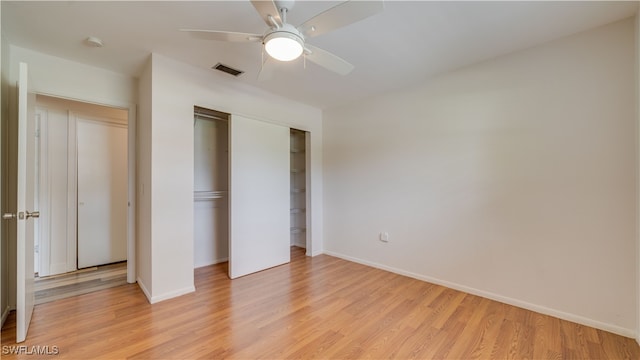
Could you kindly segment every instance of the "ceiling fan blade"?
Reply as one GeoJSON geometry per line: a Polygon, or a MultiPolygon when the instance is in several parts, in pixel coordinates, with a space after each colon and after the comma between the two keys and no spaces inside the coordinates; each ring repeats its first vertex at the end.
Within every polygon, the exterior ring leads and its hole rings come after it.
{"type": "Polygon", "coordinates": [[[306,51],[305,53],[306,59],[317,64],[325,68],[341,75],[347,75],[354,69],[353,65],[337,56],[331,53],[311,45],[305,44],[306,51]]]}
{"type": "Polygon", "coordinates": [[[283,22],[280,16],[280,13],[274,1],[270,0],[252,0],[251,2],[254,7],[261,17],[270,28],[276,25],[270,20],[270,16],[276,22],[278,26],[282,26],[283,22]]]}
{"type": "Polygon", "coordinates": [[[374,15],[380,12],[384,9],[384,4],[382,0],[375,1],[347,1],[329,9],[306,21],[297,28],[300,31],[307,37],[311,37],[321,35],[339,28],[359,21],[374,15]]]}
{"type": "Polygon", "coordinates": [[[259,34],[254,34],[233,32],[219,31],[209,30],[187,29],[180,29],[180,31],[187,32],[193,37],[206,40],[212,40],[232,42],[257,42],[261,41],[263,36],[259,34]]]}

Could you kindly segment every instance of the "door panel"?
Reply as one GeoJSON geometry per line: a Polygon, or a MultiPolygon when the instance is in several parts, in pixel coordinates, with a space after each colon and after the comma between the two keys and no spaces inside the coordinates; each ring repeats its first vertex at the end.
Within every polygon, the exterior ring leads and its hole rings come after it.
{"type": "Polygon", "coordinates": [[[77,118],[77,155],[78,197],[78,269],[127,260],[127,129],[125,125],[110,124],[81,118],[77,118]]]}
{"type": "Polygon", "coordinates": [[[229,275],[231,279],[290,262],[289,227],[289,172],[289,128],[238,116],[232,114],[229,127],[230,134],[230,230],[229,275]]]}
{"type": "Polygon", "coordinates": [[[20,62],[18,89],[18,140],[17,163],[17,215],[16,224],[17,228],[16,289],[16,342],[23,342],[26,338],[34,306],[34,228],[36,220],[28,216],[29,212],[34,210],[35,164],[35,95],[28,92],[28,73],[27,64],[20,62]]]}

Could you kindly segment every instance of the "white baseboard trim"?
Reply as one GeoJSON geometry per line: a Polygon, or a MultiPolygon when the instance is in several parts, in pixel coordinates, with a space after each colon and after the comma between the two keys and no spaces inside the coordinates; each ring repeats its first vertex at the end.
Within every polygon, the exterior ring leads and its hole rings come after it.
{"type": "Polygon", "coordinates": [[[142,291],[145,295],[147,299],[150,304],[153,304],[176,297],[196,291],[195,286],[192,286],[181,289],[167,293],[157,296],[152,296],[142,281],[138,277],[137,281],[138,285],[142,291]]]}
{"type": "MultiPolygon", "coordinates": [[[[320,255],[324,254],[331,255],[327,252],[325,252],[321,250],[318,250],[311,253],[307,250],[306,256],[314,257],[320,255]]],[[[336,257],[338,257],[337,255],[336,257]]]]}
{"type": "Polygon", "coordinates": [[[625,328],[591,319],[577,315],[549,308],[524,301],[481,290],[435,278],[418,274],[400,269],[369,261],[325,250],[325,254],[343,259],[349,261],[369,266],[394,273],[450,288],[456,290],[479,296],[500,302],[558,318],[588,326],[613,333],[630,338],[636,338],[640,344],[640,334],[636,334],[635,330],[625,328]]]}
{"type": "Polygon", "coordinates": [[[151,304],[153,304],[166,300],[181,296],[190,293],[197,291],[196,290],[194,285],[188,287],[170,292],[157,296],[153,296],[150,301],[151,304]]]}
{"type": "Polygon", "coordinates": [[[213,265],[221,263],[226,262],[228,261],[228,257],[224,257],[226,258],[215,259],[213,262],[205,264],[198,265],[193,268],[195,269],[213,265]]]}
{"type": "Polygon", "coordinates": [[[3,326],[7,318],[10,311],[11,310],[9,306],[8,306],[3,310],[0,323],[0,328],[3,326]]]}
{"type": "Polygon", "coordinates": [[[146,297],[149,303],[151,303],[151,295],[150,293],[143,282],[142,282],[140,278],[138,277],[136,280],[139,287],[142,291],[146,297]]]}

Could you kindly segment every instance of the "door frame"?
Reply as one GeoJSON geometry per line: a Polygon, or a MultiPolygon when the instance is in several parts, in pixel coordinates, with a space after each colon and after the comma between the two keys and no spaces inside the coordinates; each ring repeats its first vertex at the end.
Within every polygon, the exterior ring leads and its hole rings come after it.
{"type": "Polygon", "coordinates": [[[128,114],[127,125],[127,141],[128,151],[127,155],[128,183],[128,200],[127,223],[127,283],[136,283],[136,240],[135,236],[136,232],[136,161],[136,148],[137,108],[136,104],[104,101],[99,102],[86,99],[65,96],[52,93],[39,92],[35,91],[36,94],[60,99],[84,103],[87,104],[103,106],[119,109],[126,110],[128,114]]]}

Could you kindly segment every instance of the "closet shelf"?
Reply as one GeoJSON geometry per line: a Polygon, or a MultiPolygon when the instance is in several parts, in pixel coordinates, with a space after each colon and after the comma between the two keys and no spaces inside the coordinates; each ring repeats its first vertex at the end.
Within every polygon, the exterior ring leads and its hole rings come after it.
{"type": "Polygon", "coordinates": [[[293,153],[303,153],[306,151],[303,149],[291,148],[290,152],[293,153]]]}
{"type": "Polygon", "coordinates": [[[304,193],[306,190],[302,188],[292,188],[291,191],[291,193],[304,193]]]}
{"type": "Polygon", "coordinates": [[[194,201],[205,201],[219,199],[226,197],[227,193],[227,191],[194,191],[194,201]]]}
{"type": "Polygon", "coordinates": [[[305,171],[305,169],[291,169],[291,173],[294,174],[304,173],[305,171]]]}
{"type": "Polygon", "coordinates": [[[290,211],[291,214],[296,214],[305,213],[306,211],[306,209],[302,208],[291,208],[290,211]]]}

